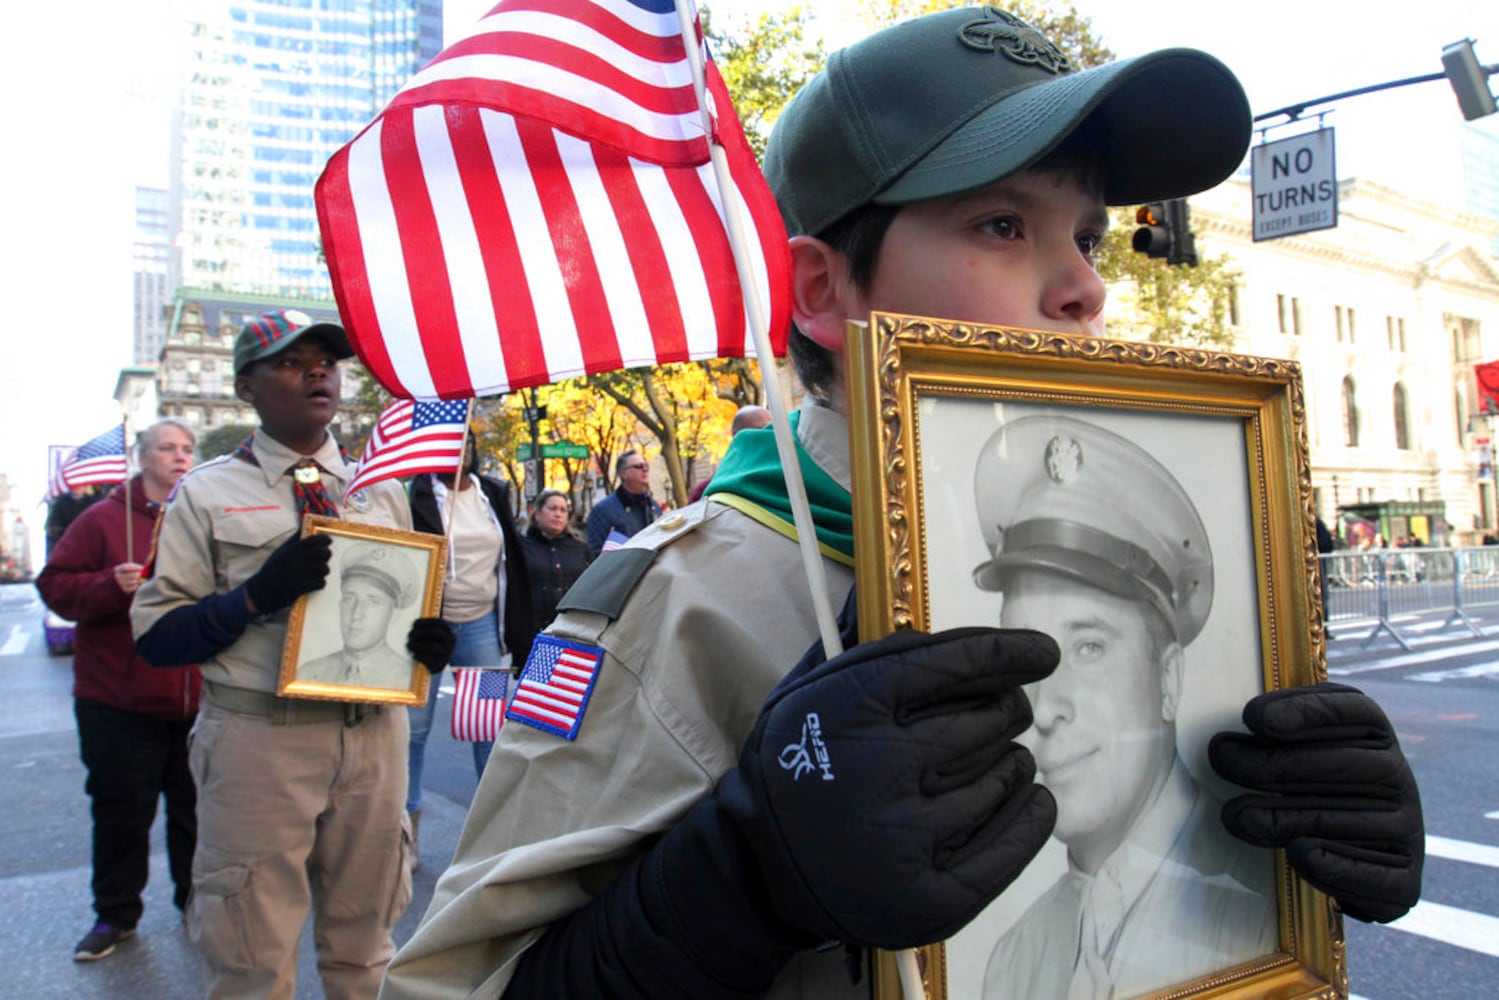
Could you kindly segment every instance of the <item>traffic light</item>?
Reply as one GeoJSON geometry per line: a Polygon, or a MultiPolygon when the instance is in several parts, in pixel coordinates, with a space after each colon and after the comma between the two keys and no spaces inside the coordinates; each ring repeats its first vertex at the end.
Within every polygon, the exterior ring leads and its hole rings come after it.
{"type": "Polygon", "coordinates": [[[1443,47],[1441,58],[1445,74],[1452,86],[1465,119],[1471,121],[1496,112],[1496,101],[1488,86],[1488,79],[1491,69],[1480,64],[1475,54],[1472,39],[1465,39],[1443,47]]]}
{"type": "Polygon", "coordinates": [[[1172,266],[1183,264],[1197,266],[1198,259],[1195,249],[1195,239],[1190,230],[1189,211],[1185,198],[1151,202],[1137,208],[1136,219],[1140,227],[1133,233],[1132,244],[1133,249],[1155,259],[1163,258],[1172,266]]]}

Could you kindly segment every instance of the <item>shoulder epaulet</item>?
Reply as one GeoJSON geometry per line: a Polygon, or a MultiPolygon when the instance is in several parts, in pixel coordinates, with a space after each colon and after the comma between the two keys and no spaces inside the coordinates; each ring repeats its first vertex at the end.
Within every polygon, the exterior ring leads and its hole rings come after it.
{"type": "Polygon", "coordinates": [[[684,509],[671,511],[631,539],[628,545],[602,553],[595,559],[562,598],[556,609],[560,612],[573,610],[599,613],[612,621],[617,618],[630,594],[654,561],[660,549],[687,534],[709,515],[707,504],[693,504],[684,509]]]}
{"type": "Polygon", "coordinates": [[[556,608],[560,612],[574,610],[593,612],[604,615],[610,620],[616,619],[629,595],[656,557],[656,549],[628,547],[616,549],[603,553],[590,564],[563,597],[556,608]]]}

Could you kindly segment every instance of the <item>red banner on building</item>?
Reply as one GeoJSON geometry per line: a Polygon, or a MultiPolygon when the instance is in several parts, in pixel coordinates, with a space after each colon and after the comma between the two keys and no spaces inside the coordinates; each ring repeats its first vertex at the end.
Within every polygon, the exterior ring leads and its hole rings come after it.
{"type": "Polygon", "coordinates": [[[1499,410],[1499,361],[1495,361],[1476,365],[1474,369],[1481,398],[1484,411],[1499,410]]]}

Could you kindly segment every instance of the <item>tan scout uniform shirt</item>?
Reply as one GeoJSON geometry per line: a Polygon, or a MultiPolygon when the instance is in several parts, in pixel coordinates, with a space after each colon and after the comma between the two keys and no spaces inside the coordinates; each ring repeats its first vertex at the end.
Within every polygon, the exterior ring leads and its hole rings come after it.
{"type": "MultiPolygon", "coordinates": [[[[183,476],[165,513],[158,539],[153,575],[137,592],[131,608],[132,628],[138,637],[171,610],[241,585],[261,567],[270,553],[300,529],[290,471],[302,457],[257,429],[251,446],[259,467],[228,455],[203,464],[183,476]]],[[[251,622],[238,640],[202,663],[203,679],[236,688],[274,692],[289,612],[285,610],[251,622]]],[[[353,503],[344,504],[344,486],[353,475],[354,466],[344,461],[331,434],[313,457],[325,471],[321,479],[330,497],[348,520],[410,530],[411,520],[405,493],[389,480],[362,490],[353,503]]]]}
{"type": "MultiPolygon", "coordinates": [[[[391,963],[381,998],[497,997],[508,983],[520,955],[550,923],[587,904],[658,834],[673,826],[733,766],[771,688],[819,637],[796,542],[711,499],[659,519],[627,544],[658,549],[657,558],[635,587],[615,622],[590,612],[563,612],[546,632],[603,647],[605,654],[575,742],[512,721],[503,728],[474,799],[453,863],[440,880],[423,922],[391,963]]],[[[789,965],[768,996],[825,1000],[868,996],[868,984],[851,986],[841,949],[800,955],[789,965]]],[[[811,457],[846,489],[850,482],[846,422],[828,409],[808,406],[800,419],[799,438],[811,457]]],[[[852,568],[826,560],[830,603],[840,608],[852,582],[852,568]]]]}

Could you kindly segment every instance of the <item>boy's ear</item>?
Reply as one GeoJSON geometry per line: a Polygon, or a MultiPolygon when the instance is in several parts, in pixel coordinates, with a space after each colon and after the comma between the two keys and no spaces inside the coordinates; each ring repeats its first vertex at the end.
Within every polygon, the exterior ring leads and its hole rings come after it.
{"type": "Polygon", "coordinates": [[[844,345],[845,324],[851,315],[864,317],[862,298],[851,281],[846,254],[812,236],[798,236],[789,241],[792,260],[793,319],[798,329],[820,346],[830,351],[841,353],[844,345]]]}
{"type": "Polygon", "coordinates": [[[236,397],[245,403],[253,405],[255,400],[253,390],[251,389],[247,375],[242,374],[236,376],[234,380],[234,389],[236,397]]]}

